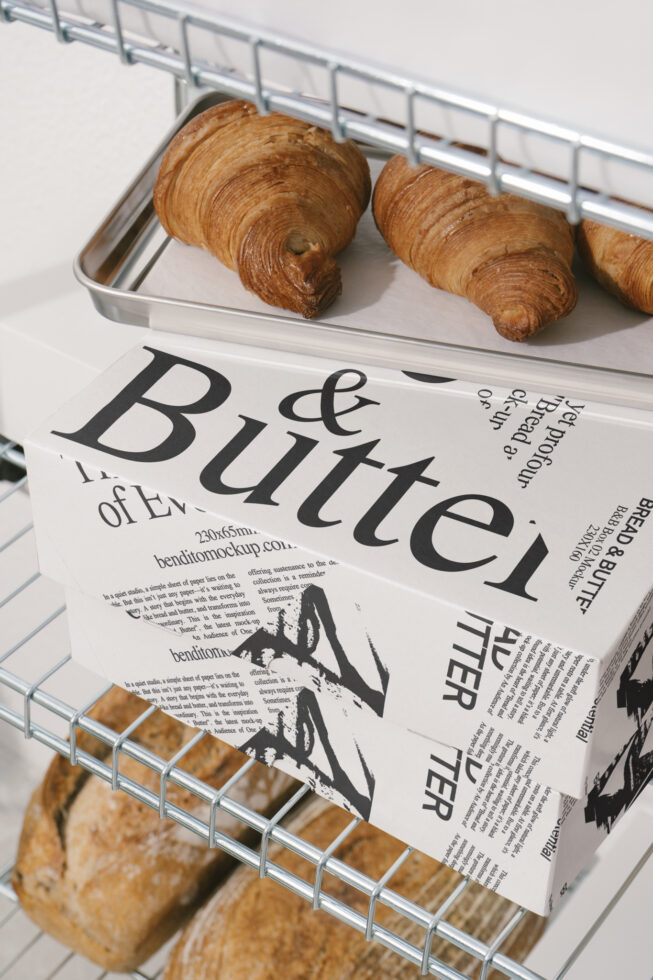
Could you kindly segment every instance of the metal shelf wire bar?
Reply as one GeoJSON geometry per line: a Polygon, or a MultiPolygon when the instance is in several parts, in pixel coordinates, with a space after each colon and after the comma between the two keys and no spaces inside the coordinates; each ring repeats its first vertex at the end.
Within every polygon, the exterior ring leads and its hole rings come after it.
{"type": "MultiPolygon", "coordinates": [[[[327,871],[373,899],[375,892],[379,902],[427,929],[433,916],[418,905],[384,886],[378,891],[379,883],[330,855],[322,865],[327,871]]],[[[220,807],[226,813],[317,866],[323,857],[323,852],[278,824],[279,814],[268,819],[226,795],[220,801],[220,807]]],[[[393,950],[420,967],[424,951],[378,924],[373,924],[370,937],[393,950]]],[[[441,920],[436,933],[482,962],[490,950],[488,945],[441,920]]],[[[265,857],[265,874],[313,904],[315,887],[265,857]]],[[[365,934],[368,918],[331,897],[327,892],[319,891],[319,907],[365,934]]],[[[261,854],[217,829],[213,842],[239,861],[259,871],[261,866],[261,854]]],[[[166,800],[167,816],[209,843],[209,823],[166,800]]],[[[120,746],[120,751],[161,775],[167,768],[167,762],[128,738],[120,746]]],[[[207,803],[211,802],[215,790],[174,766],[167,774],[167,780],[188,790],[207,803]]],[[[158,812],[161,805],[160,796],[118,772],[117,787],[158,812]]],[[[35,689],[32,701],[70,723],[77,713],[74,708],[40,689],[35,689]]],[[[514,980],[543,980],[538,975],[501,954],[496,954],[491,965],[514,980]]],[[[69,742],[44,726],[31,722],[31,737],[63,755],[69,756],[69,742]]],[[[114,767],[77,748],[76,763],[107,782],[112,782],[114,767]]],[[[78,726],[112,747],[121,736],[84,715],[77,717],[78,726]]],[[[463,980],[464,975],[429,956],[429,973],[444,980],[463,980]]],[[[0,684],[24,695],[30,688],[29,682],[0,667],[0,684]]],[[[25,722],[22,714],[0,703],[0,718],[23,732],[25,722]]]]}
{"type": "MultiPolygon", "coordinates": [[[[545,980],[539,975],[501,953],[500,949],[525,912],[520,908],[500,934],[487,944],[449,923],[445,917],[470,883],[463,878],[436,910],[428,910],[394,891],[387,885],[399,865],[410,858],[410,847],[376,881],[335,857],[335,850],[359,821],[352,821],[330,845],[322,850],[283,827],[282,820],[309,790],[304,786],[271,817],[263,816],[230,794],[253,764],[251,758],[217,790],[181,769],[184,754],[207,733],[199,731],[184,749],[167,761],[130,738],[154,708],[148,709],[123,732],[115,732],[87,715],[108,687],[99,683],[96,695],[75,708],[41,687],[70,661],[69,655],[52,649],[52,666],[33,683],[16,672],[28,637],[37,635],[61,614],[61,608],[27,633],[26,637],[0,656],[0,688],[11,690],[23,698],[23,711],[0,702],[0,720],[66,757],[78,765],[205,840],[209,846],[217,846],[242,863],[293,891],[315,908],[322,909],[412,962],[422,972],[446,980],[467,980],[463,974],[430,954],[432,939],[436,935],[473,956],[486,977],[491,967],[512,980],[545,980]],[[419,947],[373,920],[378,903],[425,929],[424,943],[419,947]],[[321,885],[324,870],[368,897],[368,911],[363,914],[331,896],[321,885]],[[314,879],[308,882],[287,870],[267,855],[270,841],[304,858],[315,867],[314,879]],[[261,847],[256,850],[215,827],[218,809],[261,835],[261,847]],[[186,790],[209,805],[207,821],[166,799],[166,787],[170,782],[186,790]],[[159,776],[157,793],[120,772],[120,754],[136,760],[159,776]],[[87,732],[108,746],[107,762],[79,748],[76,729],[87,732]],[[62,737],[48,725],[33,719],[30,708],[37,705],[50,720],[63,719],[68,737],[62,737]]],[[[650,851],[633,871],[581,941],[571,959],[575,961],[650,855],[650,851]]],[[[0,897],[16,901],[9,882],[10,869],[0,869],[0,897]]],[[[14,466],[21,458],[20,450],[0,441],[0,462],[12,450],[14,466]]],[[[12,962],[11,967],[40,939],[34,936],[12,962]]],[[[16,907],[0,918],[0,931],[14,917],[16,907]]],[[[67,956],[47,975],[54,978],[69,960],[67,956]]],[[[130,975],[137,980],[157,980],[137,970],[130,975]]],[[[3,559],[11,562],[10,548],[3,559]]]]}
{"type": "MultiPolygon", "coordinates": [[[[69,704],[45,690],[43,685],[70,662],[68,652],[52,649],[52,666],[34,682],[19,675],[20,657],[29,640],[56,620],[63,610],[59,609],[31,629],[26,629],[26,636],[5,652],[0,651],[0,687],[16,692],[23,701],[22,710],[0,702],[0,720],[67,757],[90,772],[191,831],[211,845],[220,847],[239,861],[292,890],[316,908],[320,908],[398,953],[439,980],[465,980],[464,975],[430,954],[430,943],[434,933],[472,955],[481,965],[486,961],[513,980],[543,980],[536,974],[446,921],[445,914],[462,890],[460,886],[434,913],[390,889],[387,884],[399,861],[375,881],[339,859],[333,853],[345,837],[344,831],[327,849],[321,849],[287,830],[281,823],[296,803],[310,791],[304,786],[275,814],[266,818],[232,795],[239,781],[254,763],[250,758],[218,791],[183,770],[183,756],[205,733],[199,732],[186,747],[167,761],[133,740],[138,727],[155,708],[151,706],[123,731],[117,733],[87,715],[108,687],[99,681],[97,693],[80,707],[69,704]],[[373,920],[376,904],[381,904],[422,927],[429,942],[427,952],[373,920]],[[355,888],[368,898],[368,912],[361,913],[333,898],[321,884],[325,871],[355,888]],[[271,841],[308,860],[315,868],[313,881],[305,881],[269,858],[268,845],[271,841]],[[220,810],[261,834],[260,848],[251,848],[216,827],[216,812],[220,810]],[[120,772],[120,755],[134,759],[159,775],[157,793],[120,772]],[[171,783],[185,789],[208,805],[207,820],[169,801],[165,788],[171,783]],[[78,729],[89,733],[109,747],[104,761],[79,748],[76,733],[78,729]],[[54,731],[53,718],[63,720],[66,738],[54,731]],[[36,705],[41,710],[38,720],[33,711],[36,705]],[[44,711],[51,724],[41,721],[44,711]]],[[[7,872],[0,876],[0,895],[12,898],[7,872]]],[[[400,862],[409,858],[410,848],[401,855],[400,862]]],[[[11,562],[10,548],[3,558],[11,562]]],[[[357,824],[356,820],[346,828],[347,833],[357,824]]],[[[0,442],[0,460],[3,456],[3,446],[0,442]]]]}
{"type": "Polygon", "coordinates": [[[484,183],[492,193],[510,192],[561,210],[574,222],[586,217],[653,240],[653,211],[608,196],[606,187],[591,190],[578,185],[582,159],[590,155],[604,162],[616,161],[628,164],[653,180],[653,154],[624,146],[544,120],[378,68],[274,33],[237,26],[218,15],[208,17],[182,12],[168,0],[111,0],[111,22],[102,24],[61,12],[54,0],[46,7],[31,6],[26,0],[0,0],[0,20],[21,22],[52,32],[61,43],[77,41],[117,55],[124,64],[144,64],[167,72],[191,85],[210,88],[254,102],[261,112],[278,111],[331,130],[337,140],[352,138],[383,150],[406,155],[412,163],[428,163],[484,183]],[[415,127],[415,101],[464,113],[483,123],[489,141],[482,156],[450,142],[420,134],[415,127]],[[569,170],[566,180],[502,161],[497,150],[499,128],[536,136],[565,149],[569,170]],[[264,51],[280,54],[299,64],[323,68],[329,81],[329,100],[322,100],[264,84],[261,66],[264,51]],[[396,124],[340,106],[338,79],[345,77],[364,82],[374,89],[401,95],[405,105],[405,120],[396,124]],[[241,41],[250,47],[250,74],[194,57],[190,43],[189,28],[214,38],[241,41]],[[127,31],[121,11],[126,7],[163,18],[174,25],[175,46],[167,46],[127,31]]]}

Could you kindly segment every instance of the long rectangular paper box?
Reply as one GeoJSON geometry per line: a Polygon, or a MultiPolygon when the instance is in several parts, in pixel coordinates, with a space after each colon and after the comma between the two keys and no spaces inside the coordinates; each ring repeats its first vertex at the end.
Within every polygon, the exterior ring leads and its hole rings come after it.
{"type": "Polygon", "coordinates": [[[472,754],[489,749],[500,759],[511,758],[533,777],[580,799],[635,732],[651,700],[650,600],[653,581],[653,429],[649,414],[585,404],[570,396],[500,390],[447,379],[338,364],[322,359],[255,351],[207,341],[159,337],[132,350],[36,433],[27,448],[39,552],[43,571],[66,584],[125,608],[207,648],[217,646],[284,672],[289,658],[304,660],[377,715],[436,740],[454,741],[472,754]],[[318,585],[325,599],[338,641],[329,666],[312,658],[310,590],[318,585]],[[284,620],[301,619],[306,625],[298,648],[283,640],[284,620]],[[363,667],[371,643],[379,665],[372,677],[363,667]]]}
{"type": "MultiPolygon", "coordinates": [[[[488,752],[473,758],[457,747],[436,742],[400,728],[344,700],[327,687],[316,687],[310,672],[297,663],[292,678],[226,655],[207,662],[171,657],[170,635],[107,605],[69,590],[68,605],[73,655],[79,662],[191,724],[205,729],[265,763],[272,764],[311,785],[318,793],[428,854],[540,914],[548,914],[601,841],[640,791],[653,765],[653,736],[626,746],[612,772],[588,799],[577,801],[512,770],[509,764],[492,762],[488,752]]],[[[176,654],[193,651],[193,642],[183,638],[175,647],[176,654]]],[[[648,733],[653,712],[649,712],[642,729],[648,733]]]]}

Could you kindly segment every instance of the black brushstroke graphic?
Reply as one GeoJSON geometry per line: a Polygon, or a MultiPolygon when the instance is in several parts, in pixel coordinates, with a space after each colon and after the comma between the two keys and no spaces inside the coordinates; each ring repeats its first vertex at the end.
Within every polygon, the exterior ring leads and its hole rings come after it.
{"type": "Polygon", "coordinates": [[[635,719],[637,729],[607,769],[597,779],[587,798],[585,809],[585,822],[594,821],[599,828],[604,828],[609,832],[618,816],[631,805],[647,783],[653,769],[653,745],[645,752],[644,747],[653,722],[653,714],[650,710],[653,706],[653,649],[650,645],[653,634],[653,623],[644,632],[621,675],[616,697],[617,706],[625,710],[628,716],[635,719]],[[614,792],[604,793],[605,786],[618,768],[624,769],[622,783],[614,792]],[[648,675],[643,679],[634,676],[637,671],[646,664],[647,656],[650,660],[650,670],[643,672],[648,675]]]}
{"type": "Polygon", "coordinates": [[[629,716],[634,716],[639,722],[653,704],[653,648],[649,649],[650,642],[653,637],[653,623],[645,631],[643,638],[637,646],[621,675],[619,687],[617,693],[617,704],[620,708],[624,708],[629,716]],[[650,660],[650,668],[647,672],[649,676],[643,680],[632,677],[646,655],[650,660]]]}
{"type": "Polygon", "coordinates": [[[389,672],[380,659],[372,642],[368,636],[368,643],[379,677],[380,688],[376,689],[370,686],[351,663],[338,637],[336,625],[324,590],[316,585],[310,585],[301,593],[297,629],[297,641],[293,641],[286,632],[285,614],[283,610],[278,615],[276,633],[264,628],[259,629],[231,653],[256,665],[267,668],[270,659],[277,659],[285,655],[290,657],[298,663],[310,666],[320,677],[338,687],[346,689],[372,709],[378,715],[382,717],[389,678],[389,672]],[[339,674],[328,668],[313,656],[322,635],[329,643],[339,669],[339,674]]]}
{"type": "Polygon", "coordinates": [[[356,740],[351,738],[364,773],[367,792],[361,792],[340,763],[329,740],[327,728],[315,692],[303,688],[296,698],[296,721],[294,731],[287,732],[283,710],[278,715],[276,732],[263,728],[242,745],[240,749],[265,764],[272,765],[285,758],[293,760],[297,766],[307,768],[313,775],[307,782],[313,787],[333,789],[345,799],[356,813],[367,820],[370,816],[375,783],[375,778],[366,763],[356,740]],[[326,772],[313,762],[311,758],[319,742],[330,765],[330,772],[326,772]]]}
{"type": "Polygon", "coordinates": [[[428,374],[408,371],[401,371],[406,376],[417,381],[430,384],[451,382],[457,380],[448,377],[436,376],[428,374]]]}
{"type": "Polygon", "coordinates": [[[646,785],[653,769],[653,747],[646,753],[642,752],[651,723],[647,725],[640,725],[622,751],[599,779],[588,796],[585,808],[585,822],[595,822],[598,828],[604,828],[609,832],[618,816],[629,807],[646,785]],[[623,783],[615,792],[604,794],[603,790],[608,781],[619,766],[623,767],[623,783]]]}

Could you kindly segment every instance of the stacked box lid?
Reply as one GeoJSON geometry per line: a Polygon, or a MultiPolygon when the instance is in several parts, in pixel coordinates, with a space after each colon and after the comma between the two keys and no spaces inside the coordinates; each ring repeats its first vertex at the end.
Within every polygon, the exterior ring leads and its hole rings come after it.
{"type": "Polygon", "coordinates": [[[302,675],[302,681],[389,723],[501,766],[572,796],[598,795],[627,750],[641,779],[645,764],[649,701],[652,570],[648,559],[653,523],[653,427],[646,413],[586,403],[570,394],[535,394],[520,386],[504,391],[452,379],[238,348],[207,341],[157,337],[134,349],[38,431],[27,447],[42,568],[54,578],[164,629],[181,663],[209,661],[218,649],[284,677],[302,675]]]}

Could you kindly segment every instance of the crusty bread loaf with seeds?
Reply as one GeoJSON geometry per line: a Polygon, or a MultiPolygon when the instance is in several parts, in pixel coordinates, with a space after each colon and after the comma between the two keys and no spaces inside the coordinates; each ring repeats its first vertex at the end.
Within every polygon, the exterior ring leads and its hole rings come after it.
{"type": "MultiPolygon", "coordinates": [[[[310,902],[269,879],[261,880],[249,869],[240,867],[192,919],[172,949],[163,980],[366,980],[418,978],[420,969],[375,941],[368,944],[360,933],[324,911],[313,911],[310,902]]],[[[516,905],[472,882],[446,914],[446,921],[489,944],[495,939],[517,911],[516,905]]],[[[434,912],[462,879],[457,872],[415,851],[387,883],[390,889],[434,912]]],[[[397,840],[363,822],[348,835],[334,856],[377,881],[405,849],[397,840]]],[[[351,814],[315,798],[287,824],[289,829],[324,850],[352,820],[351,814]]],[[[527,912],[500,950],[517,959],[523,958],[542,932],[546,920],[527,912]]],[[[433,937],[432,954],[472,978],[480,973],[478,960],[438,936],[433,937]]],[[[378,903],[374,920],[419,947],[423,947],[425,930],[378,903]]],[[[325,872],[322,887],[328,894],[367,915],[368,897],[325,872]]],[[[272,846],[268,858],[309,881],[315,869],[294,853],[272,846]]],[[[489,973],[498,980],[496,970],[489,973]]]]}
{"type": "MultiPolygon", "coordinates": [[[[209,849],[202,839],[121,791],[113,793],[110,784],[56,755],[27,807],[12,883],[24,911],[41,929],[109,971],[132,971],[161,946],[233,867],[234,861],[220,849],[209,849]]],[[[244,755],[213,737],[205,735],[180,761],[180,768],[218,788],[247,761],[244,755]]],[[[157,710],[129,738],[168,760],[196,734],[194,730],[157,710]]],[[[294,782],[283,774],[257,763],[241,779],[250,805],[265,813],[276,810],[294,782]]],[[[88,714],[114,731],[121,732],[148,707],[143,700],[118,688],[111,689],[88,714]]],[[[120,772],[158,794],[159,774],[128,757],[120,757],[120,772]]],[[[166,800],[205,819],[207,807],[199,798],[169,782],[166,800]]],[[[100,758],[109,757],[110,747],[79,729],[77,736],[78,748],[100,758]]],[[[250,836],[243,824],[219,811],[216,826],[241,839],[250,836]]]]}

